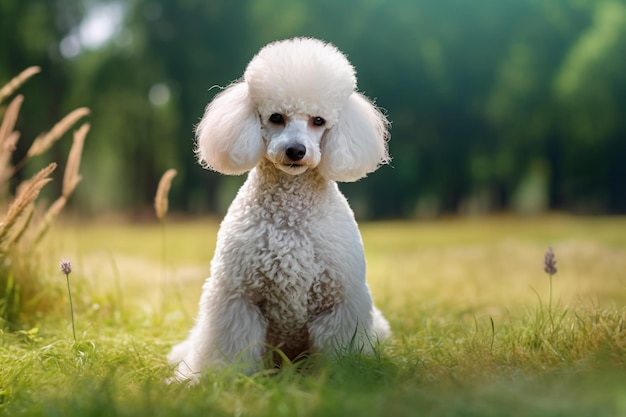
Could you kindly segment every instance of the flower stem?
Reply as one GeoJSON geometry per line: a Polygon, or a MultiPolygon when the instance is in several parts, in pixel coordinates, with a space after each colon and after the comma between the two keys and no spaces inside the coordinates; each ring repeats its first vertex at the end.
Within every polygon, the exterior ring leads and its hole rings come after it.
{"type": "Polygon", "coordinates": [[[68,290],[70,306],[71,318],[72,322],[72,326],[74,341],[76,342],[75,324],[74,321],[73,305],[71,292],[69,278],[69,274],[65,274],[66,276],[68,290]]]}
{"type": "Polygon", "coordinates": [[[554,331],[554,324],[552,311],[552,307],[553,287],[552,283],[553,284],[552,280],[553,274],[549,274],[549,311],[548,309],[551,326],[551,330],[554,331]]]}
{"type": "Polygon", "coordinates": [[[161,269],[160,284],[159,293],[161,308],[165,308],[165,296],[167,276],[167,255],[166,232],[165,221],[161,219],[161,269]]]}

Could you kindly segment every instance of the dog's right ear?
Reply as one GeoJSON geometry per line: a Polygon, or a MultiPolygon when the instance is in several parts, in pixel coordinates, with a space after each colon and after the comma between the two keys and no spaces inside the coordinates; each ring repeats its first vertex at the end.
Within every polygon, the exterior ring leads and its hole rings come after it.
{"type": "Polygon", "coordinates": [[[196,153],[201,164],[206,167],[224,174],[233,175],[242,174],[252,169],[262,157],[265,151],[265,147],[261,134],[261,126],[259,117],[249,96],[248,87],[245,82],[238,82],[229,86],[212,100],[207,107],[203,117],[196,129],[196,153]]]}

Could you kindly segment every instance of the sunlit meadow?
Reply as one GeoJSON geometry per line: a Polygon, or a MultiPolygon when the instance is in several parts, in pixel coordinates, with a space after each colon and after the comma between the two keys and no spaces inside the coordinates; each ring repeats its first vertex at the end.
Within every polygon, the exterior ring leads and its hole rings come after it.
{"type": "Polygon", "coordinates": [[[63,301],[34,316],[24,318],[22,331],[3,333],[0,354],[0,414],[15,416],[176,415],[344,416],[351,415],[539,415],[608,416],[626,413],[626,218],[527,217],[523,218],[455,219],[420,222],[363,223],[361,227],[368,261],[368,279],[376,301],[393,325],[394,337],[382,345],[374,357],[312,358],[281,370],[247,376],[228,373],[206,377],[198,387],[166,385],[163,381],[171,372],[164,358],[172,344],[184,338],[193,321],[202,283],[208,274],[218,224],[216,220],[166,221],[162,224],[58,223],[43,243],[40,259],[47,291],[63,301]],[[71,285],[77,339],[74,343],[65,275],[59,270],[59,259],[72,260],[71,285]],[[544,271],[544,254],[552,246],[558,271],[552,277],[544,271]]]}

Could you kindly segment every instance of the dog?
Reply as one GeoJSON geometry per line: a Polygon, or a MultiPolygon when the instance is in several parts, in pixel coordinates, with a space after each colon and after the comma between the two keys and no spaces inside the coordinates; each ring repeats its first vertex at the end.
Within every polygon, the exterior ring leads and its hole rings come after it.
{"type": "Polygon", "coordinates": [[[241,372],[252,373],[266,366],[264,360],[279,348],[290,361],[305,353],[331,355],[348,351],[372,352],[378,342],[391,335],[389,323],[374,305],[366,279],[366,265],[362,240],[351,208],[336,183],[357,181],[390,160],[387,143],[389,138],[387,118],[372,102],[358,91],[355,70],[344,54],[331,44],[312,38],[294,38],[267,44],[249,63],[242,78],[221,91],[209,104],[196,130],[196,154],[203,167],[228,175],[239,175],[250,171],[220,226],[210,274],[203,287],[197,319],[187,339],[173,348],[167,358],[175,369],[174,380],[195,382],[207,370],[232,366],[241,372]]]}

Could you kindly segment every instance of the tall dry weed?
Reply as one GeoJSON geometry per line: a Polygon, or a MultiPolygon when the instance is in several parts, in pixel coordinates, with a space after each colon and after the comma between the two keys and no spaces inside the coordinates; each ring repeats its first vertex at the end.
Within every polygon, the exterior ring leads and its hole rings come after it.
{"type": "Polygon", "coordinates": [[[5,184],[9,178],[13,175],[14,169],[10,164],[10,160],[20,136],[19,132],[14,131],[15,124],[22,104],[24,99],[23,95],[17,95],[11,102],[7,108],[0,126],[0,184],[5,184]]]}
{"type": "Polygon", "coordinates": [[[41,71],[41,68],[37,66],[33,66],[26,69],[19,74],[11,80],[0,89],[0,103],[4,101],[4,99],[12,95],[22,85],[31,77],[41,71]]]}
{"type": "Polygon", "coordinates": [[[155,196],[154,205],[156,215],[159,221],[163,221],[167,213],[169,205],[168,194],[171,187],[171,183],[173,179],[177,174],[177,171],[174,169],[168,169],[162,176],[159,182],[155,196]]]}
{"type": "Polygon", "coordinates": [[[34,141],[28,151],[26,157],[31,158],[43,154],[73,126],[75,125],[78,120],[89,114],[89,109],[84,107],[76,109],[68,114],[49,131],[38,136],[34,141]]]}
{"type": "MultiPolygon", "coordinates": [[[[27,307],[36,310],[51,302],[44,300],[44,292],[39,275],[38,257],[34,256],[33,249],[47,233],[53,221],[65,206],[81,179],[79,172],[81,156],[85,138],[89,130],[89,124],[85,123],[75,132],[64,175],[61,195],[45,212],[41,218],[37,218],[35,207],[37,198],[45,185],[52,181],[51,175],[57,167],[57,163],[51,163],[29,179],[17,185],[13,198],[10,191],[9,182],[32,158],[44,154],[82,118],[89,114],[89,108],[79,108],[71,112],[52,127],[49,131],[38,136],[33,142],[24,157],[13,166],[14,153],[20,134],[15,128],[24,99],[24,95],[16,95],[5,109],[0,126],[0,207],[6,207],[6,213],[0,223],[0,330],[13,327],[20,316],[27,311],[27,307]]],[[[0,89],[0,104],[15,93],[28,79],[40,71],[40,67],[30,67],[15,77],[0,89]]]]}
{"type": "Polygon", "coordinates": [[[68,159],[65,170],[63,180],[62,193],[52,205],[47,210],[35,236],[34,243],[39,243],[46,234],[55,218],[57,217],[65,206],[69,198],[82,178],[79,172],[81,157],[85,139],[91,125],[85,122],[79,129],[74,132],[73,139],[73,143],[69,153],[68,159]]]}
{"type": "Polygon", "coordinates": [[[177,175],[177,171],[174,169],[168,169],[162,176],[157,187],[154,202],[154,206],[157,218],[161,224],[161,253],[162,267],[159,285],[161,301],[162,305],[165,301],[167,274],[167,252],[165,220],[168,211],[169,203],[168,195],[173,178],[177,175]]]}
{"type": "Polygon", "coordinates": [[[7,238],[20,217],[24,212],[35,200],[44,186],[52,180],[49,176],[56,168],[56,163],[51,163],[45,168],[41,170],[27,182],[23,183],[20,191],[10,205],[7,213],[0,225],[0,252],[8,252],[6,245],[8,240],[7,238]]]}

